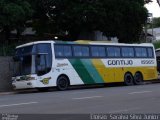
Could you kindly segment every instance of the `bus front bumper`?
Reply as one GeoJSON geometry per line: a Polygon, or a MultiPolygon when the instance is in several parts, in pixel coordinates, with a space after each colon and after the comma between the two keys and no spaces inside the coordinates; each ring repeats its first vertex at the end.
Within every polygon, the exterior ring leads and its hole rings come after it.
{"type": "Polygon", "coordinates": [[[16,89],[14,90],[18,89],[22,89],[35,88],[36,87],[35,84],[36,86],[36,81],[34,80],[30,81],[18,81],[12,82],[13,89],[16,89]]]}

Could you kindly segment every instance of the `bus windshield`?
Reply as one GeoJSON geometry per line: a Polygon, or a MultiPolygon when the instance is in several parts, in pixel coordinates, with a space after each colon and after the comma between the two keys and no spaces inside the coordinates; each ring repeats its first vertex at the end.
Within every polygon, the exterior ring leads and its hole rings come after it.
{"type": "Polygon", "coordinates": [[[47,73],[51,70],[52,60],[52,55],[51,48],[50,44],[37,44],[35,45],[29,46],[18,48],[16,49],[16,53],[14,57],[14,63],[15,61],[14,68],[14,76],[28,75],[32,74],[43,75],[47,73]]]}
{"type": "Polygon", "coordinates": [[[15,76],[19,75],[23,75],[34,74],[36,72],[35,69],[35,57],[34,53],[35,54],[34,50],[34,46],[26,46],[28,47],[18,48],[16,49],[16,53],[14,57],[14,72],[15,76]]]}

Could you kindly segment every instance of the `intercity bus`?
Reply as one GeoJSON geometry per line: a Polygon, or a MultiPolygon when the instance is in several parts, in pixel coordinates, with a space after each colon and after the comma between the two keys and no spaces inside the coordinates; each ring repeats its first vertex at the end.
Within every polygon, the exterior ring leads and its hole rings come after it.
{"type": "Polygon", "coordinates": [[[33,42],[22,45],[16,47],[16,52],[14,57],[14,75],[12,78],[12,84],[15,89],[19,89],[36,88],[40,90],[45,90],[51,87],[56,87],[60,90],[66,90],[69,86],[76,85],[87,85],[91,84],[123,82],[127,85],[139,85],[144,81],[153,80],[157,79],[157,66],[156,59],[155,50],[153,45],[148,43],[136,44],[130,44],[110,43],[99,41],[79,41],[71,42],[55,41],[49,40],[51,41],[41,41],[33,42]]]}

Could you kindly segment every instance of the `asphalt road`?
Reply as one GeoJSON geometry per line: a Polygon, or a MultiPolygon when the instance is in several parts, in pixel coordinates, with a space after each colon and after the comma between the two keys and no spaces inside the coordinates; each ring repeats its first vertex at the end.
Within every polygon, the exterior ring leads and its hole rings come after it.
{"type": "Polygon", "coordinates": [[[124,86],[108,87],[104,87],[84,89],[76,89],[64,91],[55,91],[55,90],[48,92],[26,92],[9,95],[1,95],[0,98],[0,113],[25,114],[80,114],[85,114],[90,113],[88,114],[97,113],[159,113],[160,111],[160,83],[156,83],[158,84],[151,84],[135,86],[124,86]]]}

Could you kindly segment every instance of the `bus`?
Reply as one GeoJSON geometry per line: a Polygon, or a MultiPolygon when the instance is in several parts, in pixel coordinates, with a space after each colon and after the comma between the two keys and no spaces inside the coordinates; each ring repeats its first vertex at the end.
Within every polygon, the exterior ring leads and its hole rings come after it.
{"type": "Polygon", "coordinates": [[[157,67],[158,75],[160,75],[160,48],[159,48],[155,50],[157,62],[157,67]]]}
{"type": "Polygon", "coordinates": [[[81,41],[81,40],[73,42],[61,41],[56,41],[50,40],[48,41],[38,41],[25,44],[16,47],[15,57],[13,57],[14,61],[14,74],[12,78],[12,84],[14,89],[21,89],[36,88],[39,90],[45,90],[51,87],[56,87],[60,90],[66,90],[69,86],[76,85],[82,85],[110,83],[122,82],[126,85],[137,85],[141,84],[145,81],[153,80],[157,79],[157,67],[155,51],[154,47],[151,43],[133,44],[109,43],[101,41],[81,41]]]}

